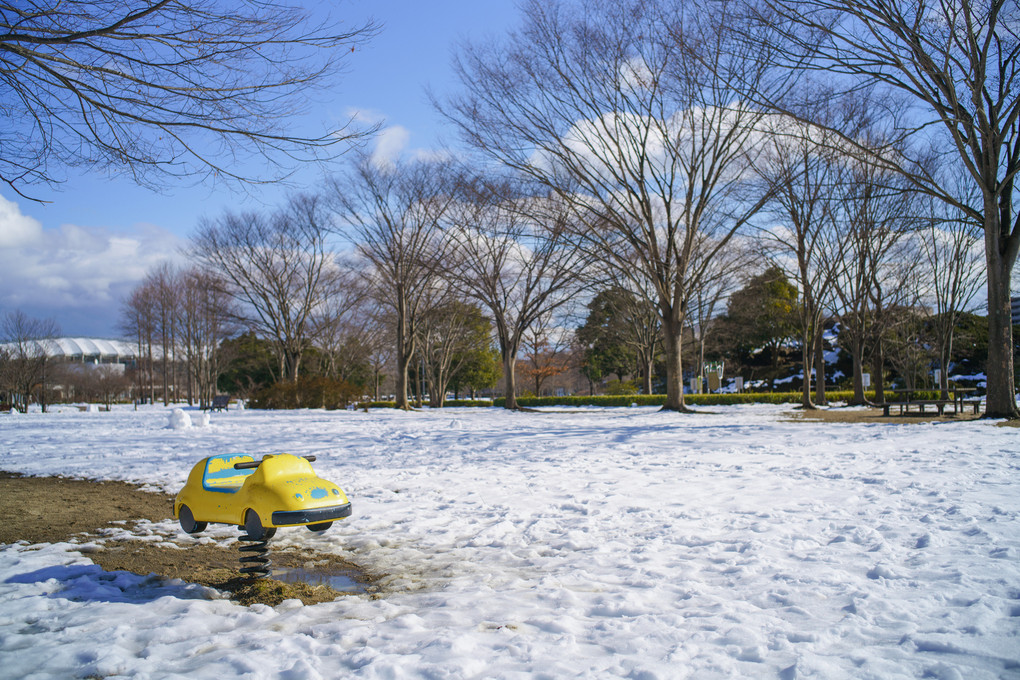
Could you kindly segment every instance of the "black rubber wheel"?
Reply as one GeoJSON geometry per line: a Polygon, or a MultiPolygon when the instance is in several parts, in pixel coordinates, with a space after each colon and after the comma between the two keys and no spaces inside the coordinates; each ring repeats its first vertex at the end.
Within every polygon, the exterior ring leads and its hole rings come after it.
{"type": "Polygon", "coordinates": [[[309,530],[313,532],[321,532],[325,531],[331,527],[333,523],[332,521],[306,525],[309,530]]]}
{"type": "Polygon", "coordinates": [[[185,533],[192,534],[200,533],[207,528],[208,522],[196,522],[192,512],[187,505],[181,505],[179,512],[179,521],[182,529],[185,533]]]}
{"type": "Polygon", "coordinates": [[[257,541],[267,540],[273,537],[276,532],[276,527],[264,528],[258,515],[255,511],[250,509],[246,511],[244,528],[250,539],[257,541]]]}

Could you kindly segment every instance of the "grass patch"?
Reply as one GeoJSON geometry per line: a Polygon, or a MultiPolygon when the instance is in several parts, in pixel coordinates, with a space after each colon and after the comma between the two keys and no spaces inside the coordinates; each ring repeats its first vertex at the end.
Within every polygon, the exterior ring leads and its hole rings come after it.
{"type": "Polygon", "coordinates": [[[311,585],[299,582],[293,583],[287,583],[268,578],[251,580],[242,578],[236,578],[225,584],[232,596],[231,599],[243,605],[264,604],[270,606],[276,606],[289,599],[297,599],[306,605],[333,601],[342,594],[327,585],[311,585]]]}

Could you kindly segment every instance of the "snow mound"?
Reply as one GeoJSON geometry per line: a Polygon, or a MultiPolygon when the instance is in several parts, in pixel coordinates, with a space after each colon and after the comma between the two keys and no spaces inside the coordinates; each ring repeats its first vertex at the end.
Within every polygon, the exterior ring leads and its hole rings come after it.
{"type": "Polygon", "coordinates": [[[184,411],[178,408],[172,411],[169,416],[168,429],[179,430],[187,429],[191,428],[193,424],[190,416],[184,411]]]}

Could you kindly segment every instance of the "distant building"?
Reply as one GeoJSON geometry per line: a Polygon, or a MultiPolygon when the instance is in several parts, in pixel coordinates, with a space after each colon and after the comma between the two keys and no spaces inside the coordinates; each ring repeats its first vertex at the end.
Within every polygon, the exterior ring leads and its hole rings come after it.
{"type": "MultiPolygon", "coordinates": [[[[163,380],[158,371],[163,355],[161,346],[153,345],[150,369],[145,369],[149,359],[148,350],[142,356],[137,342],[112,339],[73,337],[63,337],[23,341],[19,343],[0,344],[0,359],[9,358],[22,364],[25,371],[39,371],[33,379],[38,381],[33,398],[38,402],[54,403],[71,400],[107,403],[133,399],[150,400],[162,395],[164,385],[172,398],[181,392],[175,378],[187,376],[179,362],[171,362],[170,380],[163,380]],[[44,357],[48,360],[40,367],[32,368],[33,360],[44,357]]],[[[0,402],[8,401],[13,402],[25,396],[4,392],[10,386],[0,385],[0,402]]],[[[23,403],[19,407],[25,410],[28,405],[23,403]]]]}
{"type": "MultiPolygon", "coordinates": [[[[28,356],[42,356],[63,361],[88,364],[121,364],[131,366],[135,365],[138,358],[138,343],[126,341],[90,338],[51,338],[27,341],[25,349],[28,356]]],[[[154,347],[154,352],[158,353],[160,348],[154,347]]]]}

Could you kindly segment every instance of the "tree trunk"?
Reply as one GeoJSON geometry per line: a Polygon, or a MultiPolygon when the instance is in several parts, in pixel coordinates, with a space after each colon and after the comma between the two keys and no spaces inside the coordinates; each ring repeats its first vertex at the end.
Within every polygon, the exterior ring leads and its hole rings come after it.
{"type": "Polygon", "coordinates": [[[395,393],[396,407],[406,411],[412,410],[408,399],[409,377],[409,365],[414,355],[414,346],[412,330],[408,326],[406,297],[402,293],[398,293],[398,298],[396,308],[397,317],[396,340],[396,353],[397,371],[395,393]]]}
{"type": "Polygon", "coordinates": [[[419,359],[418,365],[415,367],[414,374],[415,400],[415,406],[419,409],[423,407],[423,385],[422,366],[419,359]]]}
{"type": "Polygon", "coordinates": [[[302,352],[299,350],[292,350],[287,351],[287,368],[289,380],[294,383],[298,381],[300,365],[302,356],[302,352]]]}
{"type": "Polygon", "coordinates": [[[46,368],[47,364],[45,356],[41,361],[40,387],[39,400],[42,413],[46,413],[47,402],[46,399],[46,368]]]}
{"type": "Polygon", "coordinates": [[[505,403],[504,407],[509,410],[520,410],[516,398],[515,368],[516,358],[512,353],[504,352],[502,357],[505,382],[505,403]]]}
{"type": "Polygon", "coordinates": [[[884,392],[884,348],[881,339],[877,339],[874,351],[872,357],[872,381],[875,392],[874,403],[885,403],[884,392]]]}
{"type": "Polygon", "coordinates": [[[396,355],[396,359],[397,367],[395,379],[395,404],[397,408],[407,411],[411,410],[410,404],[408,400],[408,368],[410,361],[410,357],[405,356],[404,349],[400,343],[398,343],[396,355]]]}
{"type": "Polygon", "coordinates": [[[816,373],[815,380],[816,384],[815,405],[823,405],[827,404],[826,389],[826,367],[824,355],[824,342],[823,338],[824,330],[824,323],[819,322],[816,327],[814,340],[815,362],[815,369],[816,373]]]}
{"type": "Polygon", "coordinates": [[[151,337],[148,340],[148,377],[149,399],[150,404],[155,404],[154,387],[154,361],[152,349],[152,342],[151,337]]]}
{"type": "Polygon", "coordinates": [[[852,341],[853,381],[853,395],[849,405],[866,405],[866,400],[864,395],[863,374],[863,339],[855,336],[852,341]]]}
{"type": "Polygon", "coordinates": [[[684,402],[682,364],[682,335],[683,323],[672,319],[664,320],[662,328],[666,361],[666,400],[661,410],[682,412],[687,410],[684,402]]]}
{"type": "Polygon", "coordinates": [[[939,355],[940,375],[938,387],[940,391],[940,399],[945,400],[949,400],[948,380],[949,382],[949,368],[952,346],[952,329],[950,328],[948,332],[948,337],[944,338],[939,350],[939,355]]]}
{"type": "Polygon", "coordinates": [[[811,358],[813,349],[811,339],[812,332],[810,327],[805,327],[802,333],[801,342],[803,375],[801,400],[801,405],[803,409],[810,410],[816,409],[811,398],[811,387],[812,372],[811,358]]]}
{"type": "Polygon", "coordinates": [[[166,335],[164,333],[163,340],[162,371],[162,379],[163,401],[165,407],[169,405],[170,401],[169,397],[168,374],[168,355],[169,349],[167,345],[166,335]]]}
{"type": "MultiPolygon", "coordinates": [[[[1015,242],[1009,243],[1006,238],[1000,238],[1000,223],[988,224],[989,212],[986,205],[985,242],[988,288],[988,356],[986,368],[986,417],[1011,418],[1020,417],[1017,409],[1013,357],[1013,341],[1010,302],[1010,274],[1016,259],[1015,242]]],[[[997,214],[992,209],[991,214],[998,218],[997,214]]]]}

